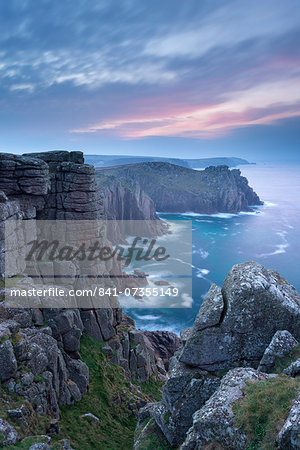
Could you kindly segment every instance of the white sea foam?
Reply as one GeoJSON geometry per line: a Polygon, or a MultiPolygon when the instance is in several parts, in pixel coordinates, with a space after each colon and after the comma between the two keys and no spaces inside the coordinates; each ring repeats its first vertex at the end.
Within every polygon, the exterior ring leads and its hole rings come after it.
{"type": "Polygon", "coordinates": [[[272,252],[264,253],[257,256],[261,258],[282,254],[286,253],[286,249],[289,247],[289,243],[286,237],[287,233],[287,231],[283,230],[279,230],[281,231],[276,232],[276,236],[277,234],[281,239],[281,243],[275,245],[275,250],[273,250],[272,252]]]}
{"type": "Polygon", "coordinates": [[[278,206],[277,204],[272,202],[266,201],[265,200],[262,206],[267,207],[271,207],[278,206]]]}
{"type": "Polygon", "coordinates": [[[196,250],[195,251],[194,249],[192,253],[194,254],[198,254],[200,255],[202,259],[206,259],[209,255],[209,252],[205,251],[205,250],[201,248],[196,250]]]}
{"type": "Polygon", "coordinates": [[[158,320],[162,317],[161,316],[149,315],[151,314],[145,315],[141,315],[135,314],[135,317],[140,320],[145,320],[149,321],[158,320]]]}
{"type": "Polygon", "coordinates": [[[182,264],[187,265],[192,268],[195,267],[192,264],[179,258],[170,258],[169,261],[171,260],[179,262],[182,264]]]}
{"type": "Polygon", "coordinates": [[[204,278],[204,276],[209,274],[211,272],[207,269],[197,269],[197,274],[195,275],[199,278],[204,278]]]}
{"type": "Polygon", "coordinates": [[[182,297],[183,301],[182,302],[182,307],[184,308],[188,308],[192,307],[193,300],[191,296],[189,294],[185,293],[183,293],[181,297],[182,297]]]}

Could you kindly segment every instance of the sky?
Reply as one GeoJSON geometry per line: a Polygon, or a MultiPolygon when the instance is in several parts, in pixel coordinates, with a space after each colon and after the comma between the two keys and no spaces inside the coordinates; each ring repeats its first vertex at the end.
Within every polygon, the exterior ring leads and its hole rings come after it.
{"type": "Polygon", "coordinates": [[[58,149],[81,150],[89,154],[123,154],[185,157],[238,156],[254,161],[281,161],[300,160],[300,4],[299,0],[166,0],[11,0],[0,2],[0,151],[17,153],[58,149]]]}

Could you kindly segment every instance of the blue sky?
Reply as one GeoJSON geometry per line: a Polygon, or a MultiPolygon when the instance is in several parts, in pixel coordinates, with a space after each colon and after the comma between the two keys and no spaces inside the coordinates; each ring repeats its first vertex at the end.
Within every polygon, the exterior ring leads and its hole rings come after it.
{"type": "Polygon", "coordinates": [[[299,159],[300,137],[300,0],[253,0],[191,0],[184,2],[176,0],[121,0],[11,0],[0,4],[0,151],[19,152],[58,149],[76,149],[90,153],[143,154],[164,156],[191,157],[231,155],[245,157],[251,160],[284,160],[299,159]]]}

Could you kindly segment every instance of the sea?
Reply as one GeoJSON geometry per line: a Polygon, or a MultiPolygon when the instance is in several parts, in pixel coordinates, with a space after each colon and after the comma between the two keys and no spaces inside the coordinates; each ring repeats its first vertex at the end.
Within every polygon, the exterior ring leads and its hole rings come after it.
{"type": "Polygon", "coordinates": [[[238,167],[265,204],[261,206],[254,207],[251,212],[242,212],[238,214],[221,213],[212,215],[205,215],[189,212],[178,214],[160,213],[161,219],[175,221],[192,220],[192,301],[188,308],[166,308],[162,309],[154,308],[130,308],[126,311],[135,319],[137,328],[144,330],[167,330],[177,333],[186,328],[191,327],[204,298],[212,283],[221,286],[226,275],[233,265],[248,261],[256,261],[268,268],[275,269],[300,292],[300,165],[276,164],[263,163],[254,165],[245,165],[238,167]]]}

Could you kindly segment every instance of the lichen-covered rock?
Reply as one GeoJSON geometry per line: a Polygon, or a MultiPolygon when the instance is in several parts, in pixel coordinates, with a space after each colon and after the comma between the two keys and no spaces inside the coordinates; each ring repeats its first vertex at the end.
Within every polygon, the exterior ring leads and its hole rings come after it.
{"type": "Polygon", "coordinates": [[[278,437],[279,442],[279,446],[281,450],[299,450],[300,446],[300,393],[297,398],[294,402],[288,417],[281,430],[278,437]]]}
{"type": "Polygon", "coordinates": [[[291,364],[285,369],[284,368],[283,373],[289,376],[294,377],[300,375],[300,358],[299,358],[291,364]]]}
{"type": "Polygon", "coordinates": [[[15,376],[17,369],[17,363],[14,352],[12,344],[10,340],[7,340],[0,344],[0,375],[1,381],[3,381],[7,380],[12,377],[15,376]]]}
{"type": "Polygon", "coordinates": [[[44,443],[36,443],[29,447],[29,450],[50,450],[51,448],[48,444],[44,443]]]}
{"type": "Polygon", "coordinates": [[[221,295],[217,288],[213,286],[203,304],[207,317],[211,317],[205,326],[205,320],[200,308],[198,318],[180,356],[180,361],[190,365],[197,366],[211,371],[246,365],[257,366],[272,338],[277,330],[286,330],[296,337],[300,336],[300,296],[292,286],[280,277],[279,273],[266,269],[256,262],[249,262],[234,266],[227,276],[224,282],[221,295]],[[215,322],[219,319],[219,323],[215,322]]]}
{"type": "Polygon", "coordinates": [[[96,424],[100,424],[100,419],[98,417],[91,413],[86,413],[84,414],[79,417],[84,418],[85,418],[89,420],[90,420],[96,424]]]}
{"type": "Polygon", "coordinates": [[[7,410],[7,417],[13,420],[19,421],[26,427],[28,427],[28,423],[27,421],[31,414],[30,410],[23,404],[19,408],[11,409],[7,410]]]}
{"type": "Polygon", "coordinates": [[[284,356],[290,352],[294,347],[298,345],[298,341],[286,330],[282,331],[281,330],[276,332],[269,345],[266,349],[261,360],[259,364],[258,370],[264,372],[269,373],[274,365],[276,359],[284,356]]]}
{"type": "Polygon", "coordinates": [[[18,433],[13,426],[8,423],[8,422],[1,418],[0,419],[0,428],[1,442],[2,446],[7,446],[15,444],[20,440],[20,437],[18,433]]]}
{"type": "Polygon", "coordinates": [[[139,412],[139,424],[148,417],[152,417],[171,445],[176,447],[184,441],[186,433],[192,424],[192,414],[196,411],[206,402],[219,386],[220,379],[196,368],[187,368],[174,357],[170,365],[169,378],[163,389],[163,401],[155,404],[149,404],[139,412]]]}
{"type": "Polygon", "coordinates": [[[233,404],[238,400],[243,397],[243,390],[246,385],[246,380],[266,380],[272,376],[249,368],[239,368],[231,370],[223,377],[219,388],[205,404],[202,408],[193,415],[193,425],[189,430],[185,441],[181,448],[184,450],[197,450],[204,449],[207,444],[214,442],[220,442],[227,448],[238,450],[244,450],[247,445],[247,437],[241,429],[237,428],[234,422],[233,404]]]}
{"type": "Polygon", "coordinates": [[[63,439],[58,441],[57,442],[57,446],[58,450],[75,450],[71,447],[70,442],[68,439],[63,439]]]}
{"type": "Polygon", "coordinates": [[[181,398],[186,388],[192,379],[200,379],[209,373],[203,370],[196,367],[190,367],[178,361],[176,357],[173,357],[170,364],[169,376],[167,381],[163,388],[163,392],[162,396],[164,404],[166,405],[171,412],[176,408],[176,404],[181,398]]]}

